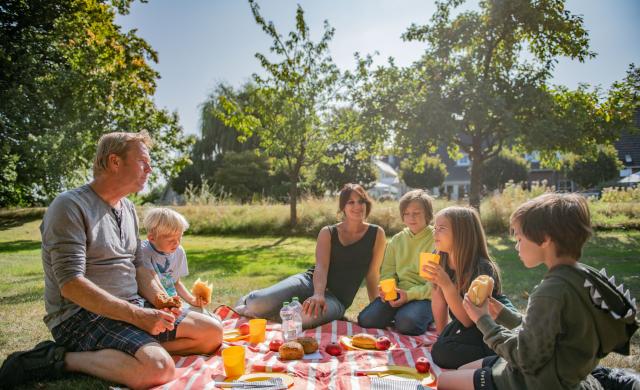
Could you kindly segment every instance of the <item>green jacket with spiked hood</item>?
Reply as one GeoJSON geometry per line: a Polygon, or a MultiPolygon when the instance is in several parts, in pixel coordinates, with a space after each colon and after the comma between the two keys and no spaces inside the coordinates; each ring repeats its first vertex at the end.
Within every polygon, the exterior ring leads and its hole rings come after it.
{"type": "Polygon", "coordinates": [[[484,335],[484,340],[500,357],[492,369],[493,380],[498,389],[576,389],[588,387],[584,381],[602,357],[614,351],[628,356],[630,338],[638,327],[636,302],[622,284],[616,286],[615,277],[608,278],[604,269],[599,272],[581,262],[574,265],[562,265],[550,269],[530,296],[526,314],[522,316],[503,309],[495,322],[488,314],[478,319],[477,326],[484,335]]]}

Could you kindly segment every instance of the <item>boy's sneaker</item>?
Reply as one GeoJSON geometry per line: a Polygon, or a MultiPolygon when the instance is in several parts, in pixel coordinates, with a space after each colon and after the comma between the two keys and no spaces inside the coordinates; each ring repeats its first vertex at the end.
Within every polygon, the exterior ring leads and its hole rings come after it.
{"type": "Polygon", "coordinates": [[[65,348],[52,341],[44,341],[37,344],[32,350],[15,352],[9,355],[0,368],[0,388],[9,389],[25,383],[33,381],[52,380],[61,378],[64,374],[64,362],[65,348]]]}

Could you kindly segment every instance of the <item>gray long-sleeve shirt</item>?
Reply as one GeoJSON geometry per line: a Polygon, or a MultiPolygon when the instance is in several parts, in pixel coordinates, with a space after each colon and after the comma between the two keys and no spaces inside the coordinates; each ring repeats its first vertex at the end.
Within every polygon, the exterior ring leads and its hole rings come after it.
{"type": "Polygon", "coordinates": [[[67,282],[79,276],[83,276],[116,297],[127,300],[139,298],[136,280],[136,252],[139,247],[137,216],[133,205],[128,199],[121,199],[121,221],[119,226],[112,207],[100,198],[88,184],[83,186],[60,194],[51,204],[47,210],[40,228],[42,236],[42,258],[45,277],[45,306],[47,314],[44,318],[44,322],[50,330],[78,312],[82,308],[61,296],[61,287],[67,282]]]}

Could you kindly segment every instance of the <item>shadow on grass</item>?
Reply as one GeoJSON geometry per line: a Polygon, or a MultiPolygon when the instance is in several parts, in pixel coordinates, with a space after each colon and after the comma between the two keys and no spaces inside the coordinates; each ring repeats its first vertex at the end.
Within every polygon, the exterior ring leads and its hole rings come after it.
{"type": "MultiPolygon", "coordinates": [[[[16,285],[24,286],[28,283],[36,282],[40,282],[44,280],[44,274],[41,270],[40,272],[31,272],[23,274],[18,275],[15,279],[10,282],[16,285]]],[[[6,283],[1,276],[0,278],[0,283],[6,283]]]]}
{"type": "Polygon", "coordinates": [[[0,253],[5,253],[23,251],[32,250],[36,250],[41,248],[41,242],[32,240],[19,240],[6,242],[0,244],[0,253]]]}
{"type": "Polygon", "coordinates": [[[30,303],[43,300],[43,290],[33,291],[34,290],[14,295],[4,297],[0,297],[0,305],[13,305],[25,303],[30,303]]]}
{"type": "MultiPolygon", "coordinates": [[[[216,271],[222,270],[226,274],[237,274],[242,268],[255,262],[264,261],[270,264],[279,263],[283,263],[292,268],[301,268],[308,265],[308,260],[304,255],[297,252],[291,252],[284,250],[273,250],[286,240],[285,236],[271,244],[265,245],[256,245],[247,247],[230,249],[192,250],[186,252],[190,270],[194,273],[216,271]]],[[[261,274],[268,274],[270,270],[266,269],[261,274]]]]}
{"type": "Polygon", "coordinates": [[[35,220],[42,219],[46,210],[45,208],[34,208],[32,209],[2,210],[0,212],[0,231],[21,226],[26,223],[31,222],[35,220]]]}
{"type": "Polygon", "coordinates": [[[111,386],[119,386],[115,383],[110,383],[87,375],[74,373],[72,374],[67,374],[61,379],[56,381],[42,382],[32,382],[16,388],[21,390],[34,389],[61,390],[72,389],[105,389],[114,388],[111,386]]]}

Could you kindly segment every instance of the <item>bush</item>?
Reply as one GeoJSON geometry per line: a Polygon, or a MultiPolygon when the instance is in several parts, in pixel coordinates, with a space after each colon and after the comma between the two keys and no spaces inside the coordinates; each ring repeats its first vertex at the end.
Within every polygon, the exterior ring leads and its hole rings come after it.
{"type": "Polygon", "coordinates": [[[447,172],[446,165],[437,157],[427,157],[416,166],[408,160],[403,161],[400,173],[403,180],[410,187],[415,188],[430,189],[436,187],[440,187],[444,181],[448,173],[447,172]]]}
{"type": "Polygon", "coordinates": [[[636,202],[640,201],[640,187],[632,187],[622,188],[610,187],[608,188],[604,188],[602,193],[601,200],[602,202],[609,203],[636,202]]]}
{"type": "Polygon", "coordinates": [[[572,156],[567,163],[568,167],[567,177],[575,182],[583,188],[590,188],[609,180],[616,179],[619,171],[623,166],[619,159],[617,150],[611,145],[610,146],[601,148],[595,156],[572,156]]]}
{"type": "Polygon", "coordinates": [[[483,173],[483,183],[489,190],[502,189],[508,182],[523,182],[527,180],[529,165],[525,159],[515,153],[508,151],[504,151],[486,161],[483,173]]]}
{"type": "MultiPolygon", "coordinates": [[[[597,230],[620,229],[640,229],[640,189],[636,188],[605,188],[601,199],[589,198],[589,204],[591,215],[592,227],[597,230]]],[[[522,203],[546,192],[554,191],[553,187],[547,187],[544,183],[540,184],[535,183],[528,191],[520,186],[509,183],[503,192],[484,199],[481,206],[481,217],[486,231],[490,233],[499,233],[509,231],[509,218],[512,212],[522,203]]]]}

